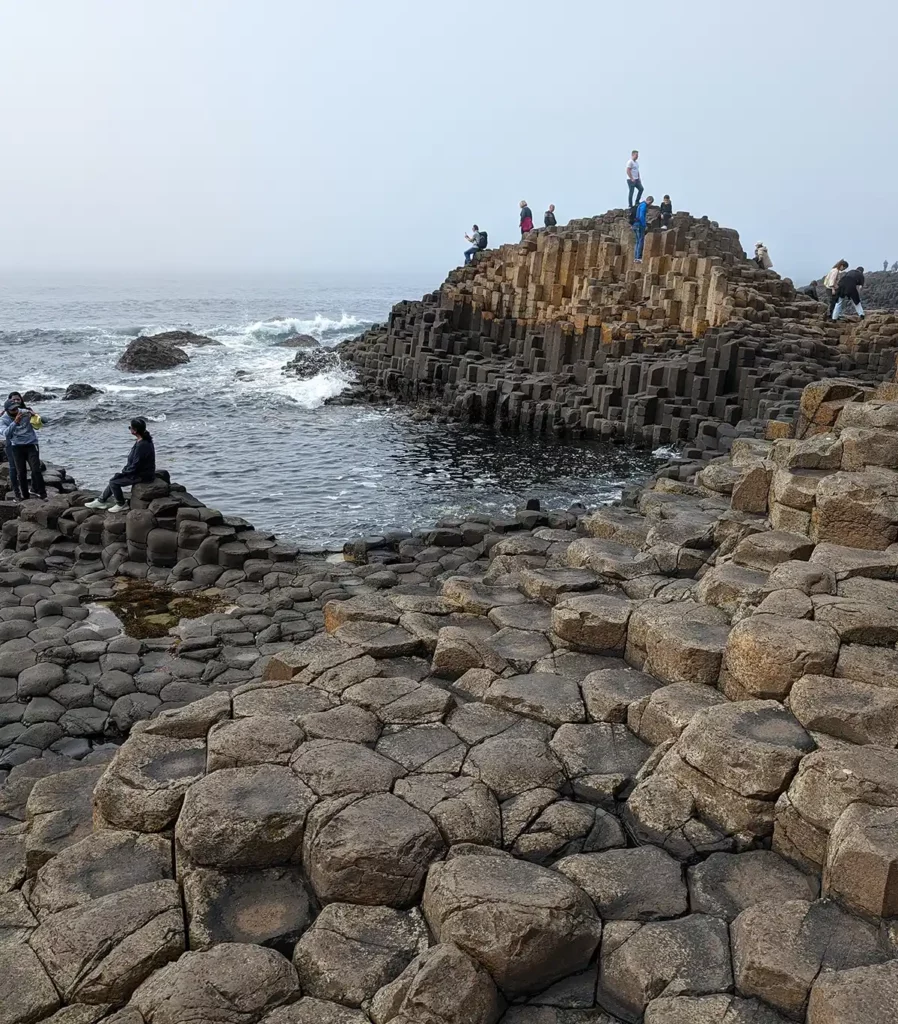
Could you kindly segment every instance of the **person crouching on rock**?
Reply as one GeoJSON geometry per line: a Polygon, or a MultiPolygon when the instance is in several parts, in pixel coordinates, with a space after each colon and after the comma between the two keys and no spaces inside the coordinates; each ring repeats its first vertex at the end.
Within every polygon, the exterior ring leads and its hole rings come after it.
{"type": "Polygon", "coordinates": [[[37,431],[43,425],[40,417],[24,403],[17,392],[13,392],[4,405],[4,414],[0,423],[0,430],[5,438],[7,455],[10,465],[10,478],[14,491],[23,500],[29,500],[28,472],[30,468],[32,486],[39,498],[46,499],[47,495],[41,468],[37,431]]]}
{"type": "Polygon", "coordinates": [[[126,464],[121,473],[113,476],[99,498],[87,503],[85,507],[97,510],[105,510],[111,513],[119,513],[127,511],[129,507],[122,490],[123,486],[131,486],[137,483],[150,482],[155,478],[155,450],[152,437],[143,418],[133,418],[130,423],[130,433],[137,439],[131,450],[126,464]],[[114,497],[116,503],[109,505],[110,497],[114,497]]]}

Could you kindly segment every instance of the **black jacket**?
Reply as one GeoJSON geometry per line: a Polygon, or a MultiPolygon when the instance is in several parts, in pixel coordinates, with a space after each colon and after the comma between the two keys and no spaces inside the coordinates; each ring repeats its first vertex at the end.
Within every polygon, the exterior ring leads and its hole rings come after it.
{"type": "Polygon", "coordinates": [[[857,270],[849,270],[842,274],[838,284],[838,296],[849,296],[856,292],[858,288],[864,285],[865,281],[864,274],[857,270]]]}
{"type": "Polygon", "coordinates": [[[134,476],[143,481],[152,481],[155,476],[155,451],[153,442],[151,438],[142,438],[134,444],[129,454],[128,460],[122,472],[127,475],[134,476]]]}
{"type": "Polygon", "coordinates": [[[556,226],[557,222],[554,213],[550,211],[546,211],[544,215],[544,225],[547,227],[552,226],[556,226]]]}

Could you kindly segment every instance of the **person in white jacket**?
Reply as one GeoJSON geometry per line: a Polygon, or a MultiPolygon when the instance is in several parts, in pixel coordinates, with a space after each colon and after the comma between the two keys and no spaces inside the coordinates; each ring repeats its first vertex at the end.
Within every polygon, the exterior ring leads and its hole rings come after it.
{"type": "Polygon", "coordinates": [[[766,245],[762,242],[757,242],[755,246],[754,256],[754,260],[761,269],[768,270],[772,268],[772,262],[766,245]]]}
{"type": "Polygon", "coordinates": [[[849,265],[847,261],[843,259],[838,261],[825,276],[823,283],[827,292],[828,306],[827,318],[831,320],[838,298],[838,291],[839,281],[843,273],[847,270],[849,265]]]}

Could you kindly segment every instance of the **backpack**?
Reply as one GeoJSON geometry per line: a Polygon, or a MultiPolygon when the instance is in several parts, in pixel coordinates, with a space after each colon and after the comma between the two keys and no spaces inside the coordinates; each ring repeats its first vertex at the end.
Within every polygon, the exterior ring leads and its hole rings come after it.
{"type": "Polygon", "coordinates": [[[628,213],[628,221],[630,225],[634,225],[636,223],[638,214],[638,209],[639,203],[630,207],[628,213]]]}
{"type": "Polygon", "coordinates": [[[486,249],[488,245],[488,233],[485,231],[480,231],[478,241],[478,248],[482,250],[486,249]]]}

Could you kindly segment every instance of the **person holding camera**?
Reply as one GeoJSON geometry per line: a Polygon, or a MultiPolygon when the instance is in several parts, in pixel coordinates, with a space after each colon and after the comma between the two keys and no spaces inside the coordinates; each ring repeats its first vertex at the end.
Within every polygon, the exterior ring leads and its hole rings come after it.
{"type": "Polygon", "coordinates": [[[121,472],[111,477],[107,486],[99,497],[85,504],[86,508],[117,513],[128,511],[129,505],[123,494],[122,487],[144,482],[151,482],[155,477],[155,450],[152,437],[143,418],[138,417],[130,420],[130,433],[137,439],[132,447],[126,464],[121,472]],[[114,504],[109,504],[110,497],[114,497],[114,504]]]}
{"type": "Polygon", "coordinates": [[[4,414],[0,421],[0,431],[4,437],[10,468],[10,480],[17,497],[27,501],[31,496],[28,483],[28,472],[30,468],[31,484],[38,497],[46,499],[47,495],[41,468],[37,431],[42,425],[41,419],[31,408],[27,407],[18,392],[12,392],[4,405],[4,414]]]}

